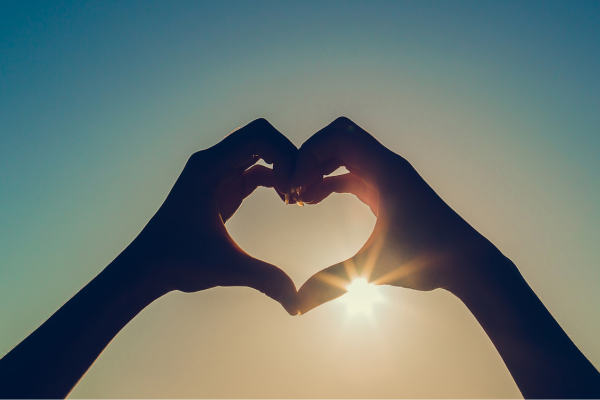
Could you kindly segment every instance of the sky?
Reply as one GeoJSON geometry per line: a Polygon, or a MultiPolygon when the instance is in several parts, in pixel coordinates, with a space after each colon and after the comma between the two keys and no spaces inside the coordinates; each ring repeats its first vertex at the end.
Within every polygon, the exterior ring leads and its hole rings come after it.
{"type": "MultiPolygon", "coordinates": [[[[350,118],[407,159],[450,206],[514,261],[535,292],[591,362],[600,368],[600,71],[600,2],[305,1],[301,2],[194,1],[64,2],[4,1],[0,3],[0,356],[8,352],[112,261],[135,238],[162,203],[191,153],[214,145],[234,129],[262,116],[298,145],[341,114],[350,118]]],[[[216,288],[193,294],[171,293],[153,303],[120,332],[72,392],[71,398],[241,397],[248,398],[513,398],[521,395],[489,339],[461,302],[446,291],[419,292],[393,287],[380,287],[381,299],[369,313],[351,314],[340,298],[299,317],[289,317],[277,303],[249,288],[216,288]]],[[[314,272],[353,255],[369,237],[376,220],[367,207],[350,195],[334,195],[318,206],[285,206],[271,189],[258,189],[227,224],[228,231],[244,250],[287,271],[299,288],[314,272]]]]}

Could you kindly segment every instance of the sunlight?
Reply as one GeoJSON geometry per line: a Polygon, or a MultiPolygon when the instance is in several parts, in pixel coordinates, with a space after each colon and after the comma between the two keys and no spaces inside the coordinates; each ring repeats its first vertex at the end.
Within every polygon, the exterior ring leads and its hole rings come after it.
{"type": "Polygon", "coordinates": [[[348,307],[348,311],[351,315],[358,314],[365,314],[370,315],[372,311],[372,305],[383,300],[383,299],[376,286],[372,284],[369,284],[365,278],[355,278],[347,288],[348,292],[342,298],[346,303],[348,307]]]}

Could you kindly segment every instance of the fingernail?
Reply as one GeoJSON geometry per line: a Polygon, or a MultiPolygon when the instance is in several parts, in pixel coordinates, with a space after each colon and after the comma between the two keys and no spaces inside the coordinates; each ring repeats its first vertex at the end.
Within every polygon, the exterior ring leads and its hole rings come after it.
{"type": "Polygon", "coordinates": [[[285,195],[285,204],[288,205],[290,201],[290,195],[291,194],[287,193],[285,195]]]}
{"type": "Polygon", "coordinates": [[[304,205],[303,201],[301,200],[297,200],[297,204],[301,207],[305,206],[304,205]]]}

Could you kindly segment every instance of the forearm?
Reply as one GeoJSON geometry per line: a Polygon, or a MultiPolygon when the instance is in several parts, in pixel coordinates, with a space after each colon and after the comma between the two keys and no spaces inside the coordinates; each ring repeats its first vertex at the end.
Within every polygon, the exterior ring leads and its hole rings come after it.
{"type": "Polygon", "coordinates": [[[491,255],[480,267],[481,274],[468,284],[468,289],[458,289],[454,291],[470,310],[486,332],[499,352],[524,397],[529,398],[600,398],[600,374],[580,351],[558,324],[523,278],[514,264],[499,252],[491,255]]]}
{"type": "Polygon", "coordinates": [[[148,282],[136,275],[130,265],[131,261],[126,255],[122,254],[102,272],[64,305],[42,325],[0,360],[0,397],[7,398],[31,397],[44,398],[65,398],[103,350],[119,331],[145,307],[163,294],[152,290],[148,282]]]}

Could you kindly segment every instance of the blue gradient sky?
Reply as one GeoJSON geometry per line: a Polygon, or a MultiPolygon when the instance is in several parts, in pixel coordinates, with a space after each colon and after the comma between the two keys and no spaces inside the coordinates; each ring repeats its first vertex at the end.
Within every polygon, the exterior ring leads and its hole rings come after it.
{"type": "MultiPolygon", "coordinates": [[[[443,198],[517,264],[536,292],[596,367],[600,366],[600,129],[600,2],[590,2],[366,2],[174,2],[18,2],[3,1],[0,8],[0,351],[6,353],[90,280],[130,242],[159,207],[192,152],[213,145],[233,129],[264,116],[297,145],[339,115],[346,115],[377,136],[384,144],[407,158],[443,198]]],[[[287,319],[282,310],[250,289],[216,289],[193,295],[170,294],[144,311],[110,345],[72,394],[79,397],[510,397],[519,394],[491,344],[461,304],[445,292],[419,293],[384,287],[387,304],[378,308],[368,323],[347,316],[335,301],[299,318],[287,319]]],[[[317,207],[285,208],[272,192],[262,189],[248,199],[227,228],[245,250],[285,269],[299,286],[318,269],[352,255],[366,241],[375,221],[366,208],[352,197],[336,196],[317,207]],[[295,225],[294,235],[281,235],[295,225]]]]}

